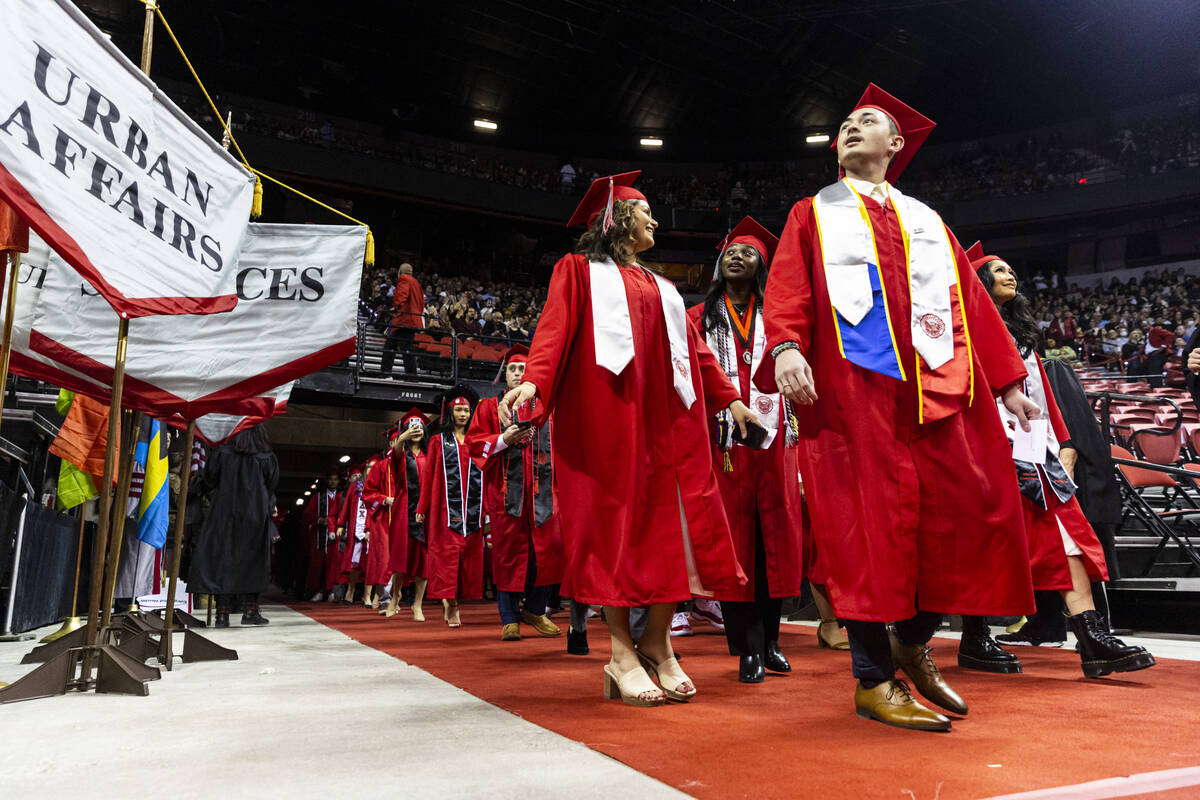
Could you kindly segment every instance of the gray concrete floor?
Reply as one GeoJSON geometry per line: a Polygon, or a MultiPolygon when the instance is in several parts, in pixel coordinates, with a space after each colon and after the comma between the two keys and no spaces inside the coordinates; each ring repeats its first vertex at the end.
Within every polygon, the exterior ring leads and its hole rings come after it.
{"type": "MultiPolygon", "coordinates": [[[[0,706],[0,798],[73,795],[96,798],[161,794],[174,798],[272,798],[337,800],[344,797],[513,798],[684,798],[683,794],[581,744],[527,722],[426,673],[283,607],[263,607],[272,624],[262,628],[209,631],[206,636],[239,652],[239,661],[181,665],[150,685],[150,697],[78,694],[0,706]]],[[[17,662],[36,642],[0,643],[0,681],[14,681],[31,669],[17,662]]]]}

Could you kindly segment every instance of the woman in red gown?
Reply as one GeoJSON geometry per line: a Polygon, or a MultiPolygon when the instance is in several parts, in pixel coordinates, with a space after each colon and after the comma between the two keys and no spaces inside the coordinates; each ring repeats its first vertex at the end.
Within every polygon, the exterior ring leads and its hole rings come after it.
{"type": "MultiPolygon", "coordinates": [[[[996,305],[1025,362],[1028,375],[1021,390],[1042,408],[1042,415],[1050,420],[1043,450],[1035,463],[1014,459],[1020,485],[1034,590],[1059,590],[1069,613],[1068,622],[1077,639],[1082,669],[1086,677],[1141,670],[1155,665],[1155,658],[1141,646],[1128,645],[1112,635],[1105,620],[1094,607],[1091,580],[1107,581],[1108,575],[1102,546],[1076,500],[1073,478],[1076,452],[1036,351],[1040,336],[1027,299],[1018,292],[1015,271],[1001,258],[984,254],[978,242],[967,252],[973,268],[996,305]]],[[[959,651],[959,666],[993,672],[1021,672],[1020,662],[993,642],[983,617],[964,617],[964,632],[959,651]]],[[[1000,403],[996,404],[1011,438],[1016,435],[1010,412],[1000,403]]]]}
{"type": "Polygon", "coordinates": [[[460,386],[451,391],[443,402],[444,431],[431,436],[424,473],[421,479],[421,492],[415,519],[424,524],[427,535],[427,572],[429,598],[443,600],[444,618],[450,628],[460,627],[459,600],[481,599],[483,591],[483,482],[481,469],[472,461],[465,437],[477,398],[468,388],[460,386]]]}
{"type": "Polygon", "coordinates": [[[605,667],[605,695],[633,705],[661,705],[666,699],[687,700],[697,691],[674,657],[668,628],[676,603],[696,597],[721,596],[740,591],[747,581],[738,564],[709,453],[707,421],[710,414],[729,407],[739,428],[756,417],[743,404],[702,339],[687,320],[685,307],[674,285],[645,267],[636,256],[652,246],[657,226],[645,197],[631,186],[638,171],[595,181],[569,224],[587,224],[576,251],[557,262],[527,362],[524,382],[504,395],[499,411],[503,426],[509,426],[513,409],[534,401],[533,423],[540,424],[557,408],[579,423],[555,427],[555,480],[567,563],[561,592],[581,603],[604,605],[612,643],[612,659],[605,667]],[[629,630],[629,607],[650,606],[647,626],[635,649],[629,630]],[[662,691],[652,682],[647,671],[657,674],[662,691]]]}
{"type": "Polygon", "coordinates": [[[422,606],[427,586],[426,574],[426,537],[424,525],[416,520],[416,511],[420,496],[421,479],[427,458],[425,450],[425,414],[414,408],[406,412],[399,424],[400,436],[404,441],[401,460],[397,462],[395,480],[405,483],[406,505],[403,509],[404,533],[394,535],[390,543],[390,569],[393,575],[392,596],[387,608],[381,613],[388,618],[395,615],[400,601],[401,591],[408,581],[413,581],[415,591],[412,609],[413,621],[425,622],[422,606]]]}

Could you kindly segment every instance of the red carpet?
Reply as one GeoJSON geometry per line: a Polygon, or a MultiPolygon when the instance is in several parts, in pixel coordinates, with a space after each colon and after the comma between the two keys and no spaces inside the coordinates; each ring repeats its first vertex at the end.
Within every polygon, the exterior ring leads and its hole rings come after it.
{"type": "MultiPolygon", "coordinates": [[[[960,670],[955,663],[955,641],[935,640],[935,657],[949,680],[970,705],[970,715],[945,734],[909,732],[858,719],[853,712],[849,654],[817,649],[814,629],[785,625],[781,645],[794,667],[791,676],[772,676],[763,685],[740,685],[722,635],[704,627],[693,637],[673,640],[700,692],[695,702],[642,710],[602,699],[602,666],[608,658],[607,629],[595,618],[590,628],[591,656],[566,656],[564,638],[499,642],[499,619],[493,603],[464,605],[462,629],[447,629],[437,606],[426,603],[427,623],[414,623],[406,610],[389,621],[359,607],[298,604],[295,609],[365,644],[420,667],[482,699],[615,758],[686,793],[703,798],[884,798],[888,800],[965,800],[1200,764],[1200,662],[1161,660],[1156,668],[1113,679],[1085,680],[1072,650],[1018,648],[1026,672],[1011,677],[960,670]]],[[[1140,797],[1170,798],[1200,797],[1200,786],[1140,797]]],[[[565,613],[555,617],[565,630],[565,613]]]]}

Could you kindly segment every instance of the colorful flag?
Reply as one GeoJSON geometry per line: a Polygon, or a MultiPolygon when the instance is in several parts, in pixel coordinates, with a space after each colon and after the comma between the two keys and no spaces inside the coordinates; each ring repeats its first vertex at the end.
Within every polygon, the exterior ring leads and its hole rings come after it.
{"type": "Polygon", "coordinates": [[[144,418],[142,432],[135,450],[134,461],[143,467],[144,473],[141,495],[138,507],[138,539],[157,549],[163,547],[167,537],[169,505],[167,429],[157,420],[144,418]]]}

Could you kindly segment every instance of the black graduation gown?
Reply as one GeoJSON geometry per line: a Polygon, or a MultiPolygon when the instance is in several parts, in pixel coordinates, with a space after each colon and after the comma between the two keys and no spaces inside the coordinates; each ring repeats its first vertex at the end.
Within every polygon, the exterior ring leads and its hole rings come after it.
{"type": "Polygon", "coordinates": [[[270,452],[249,454],[236,452],[227,444],[213,450],[205,467],[197,477],[199,493],[211,496],[211,507],[199,531],[193,550],[189,573],[188,591],[195,594],[240,594],[261,592],[267,587],[270,556],[270,516],[279,472],[276,457],[270,452]]]}
{"type": "Polygon", "coordinates": [[[1082,384],[1071,367],[1064,362],[1052,359],[1042,361],[1048,379],[1049,387],[1059,407],[1070,436],[1070,445],[1077,451],[1078,457],[1073,478],[1078,488],[1076,496],[1084,515],[1095,531],[1103,547],[1111,579],[1119,578],[1119,568],[1116,558],[1114,535],[1122,517],[1122,501],[1109,446],[1105,440],[1082,384]]]}

